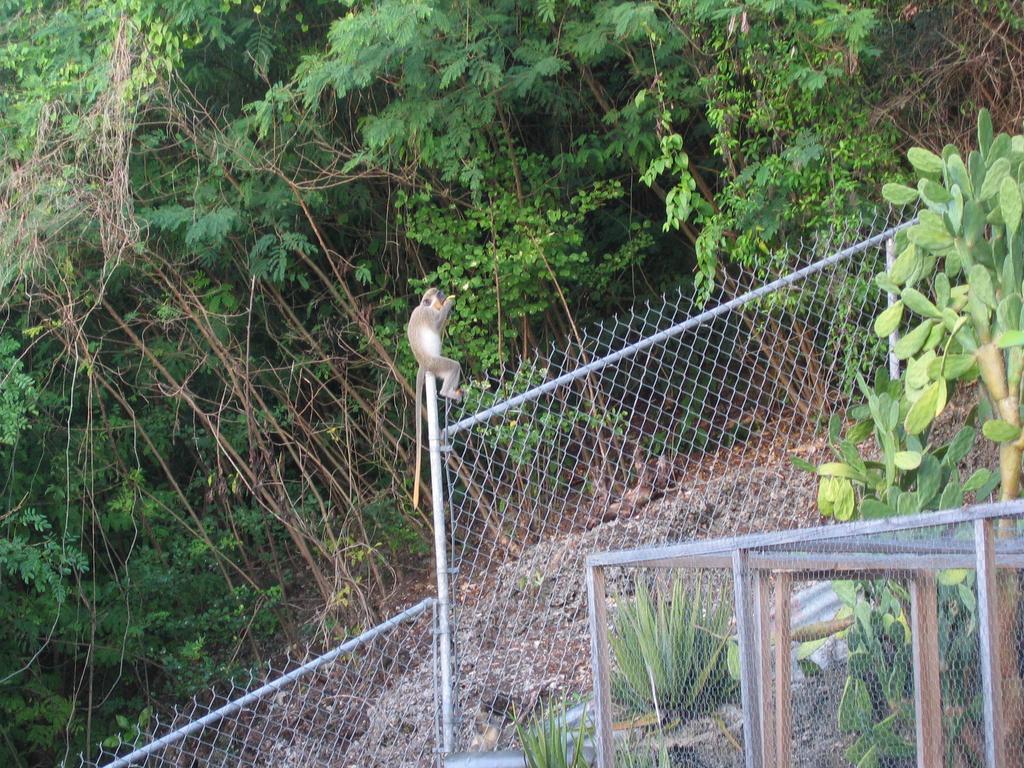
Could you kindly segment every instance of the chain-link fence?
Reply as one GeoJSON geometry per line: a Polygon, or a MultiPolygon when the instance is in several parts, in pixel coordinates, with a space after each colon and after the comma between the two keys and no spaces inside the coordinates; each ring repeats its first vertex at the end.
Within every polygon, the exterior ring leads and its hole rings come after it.
{"type": "Polygon", "coordinates": [[[265,675],[197,699],[164,720],[158,719],[136,740],[145,746],[125,744],[104,746],[92,760],[82,760],[83,767],[126,768],[130,766],[189,768],[196,766],[288,768],[393,768],[397,766],[427,766],[437,764],[437,705],[433,640],[435,600],[427,599],[383,623],[306,662],[286,664],[283,669],[268,669],[265,675]]]}
{"type": "Polygon", "coordinates": [[[723,268],[716,278],[720,289],[701,306],[681,292],[656,305],[649,304],[579,336],[568,349],[554,351],[543,366],[525,366],[493,392],[471,391],[465,403],[448,413],[446,468],[451,509],[452,604],[458,748],[479,745],[484,732],[501,746],[515,741],[513,721],[544,700],[586,695],[591,687],[583,560],[590,552],[752,531],[795,528],[817,523],[816,477],[793,466],[791,456],[821,462],[828,453],[824,433],[830,415],[844,411],[857,374],[885,363],[887,344],[870,333],[870,322],[888,300],[871,278],[885,266],[885,245],[903,225],[894,214],[870,220],[766,261],[775,267],[723,268]]]}
{"type": "Polygon", "coordinates": [[[1019,686],[1021,571],[1024,567],[1024,501],[810,529],[598,554],[588,562],[594,656],[597,766],[613,766],[788,766],[812,768],[851,766],[999,766],[1019,764],[1020,754],[1008,763],[1010,727],[1024,716],[1019,686]]]}
{"type": "MultiPolygon", "coordinates": [[[[888,300],[871,279],[885,264],[885,243],[907,224],[889,213],[764,260],[757,269],[723,267],[716,277],[719,288],[699,306],[683,291],[580,334],[568,348],[553,350],[542,364],[526,364],[490,391],[471,385],[466,400],[447,413],[444,484],[451,506],[448,532],[454,650],[455,750],[488,751],[516,741],[514,724],[548,701],[564,702],[577,716],[592,686],[584,563],[589,553],[748,532],[806,527],[817,522],[816,477],[793,466],[792,456],[815,464],[829,455],[824,431],[830,415],[845,411],[856,376],[885,362],[887,344],[870,333],[870,322],[888,300]]],[[[376,633],[357,650],[288,679],[236,698],[236,692],[206,698],[150,731],[157,740],[125,760],[126,746],[115,765],[429,765],[437,760],[442,692],[436,688],[428,622],[424,617],[376,633]]],[[[735,738],[725,722],[719,730],[725,742],[735,738]]],[[[108,749],[95,763],[102,766],[113,756],[108,749]]]]}

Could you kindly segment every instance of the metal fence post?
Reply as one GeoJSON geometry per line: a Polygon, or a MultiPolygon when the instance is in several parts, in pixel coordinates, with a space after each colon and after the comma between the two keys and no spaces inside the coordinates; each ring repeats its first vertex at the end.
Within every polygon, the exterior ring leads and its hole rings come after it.
{"type": "Polygon", "coordinates": [[[440,433],[437,401],[436,380],[433,374],[425,373],[425,397],[428,425],[428,441],[430,460],[438,613],[437,622],[441,693],[442,749],[444,753],[454,752],[454,700],[452,686],[452,649],[447,552],[446,515],[444,504],[440,433]]]}
{"type": "Polygon", "coordinates": [[[596,764],[597,768],[613,768],[615,759],[613,738],[610,685],[610,663],[608,628],[607,604],[604,568],[587,564],[586,573],[586,581],[588,596],[594,695],[596,764]]]}
{"type": "Polygon", "coordinates": [[[734,583],[735,613],[739,655],[745,762],[746,768],[761,768],[764,764],[761,715],[761,681],[759,674],[761,653],[758,647],[757,623],[748,549],[737,549],[732,554],[732,571],[734,583]]]}
{"type": "MultiPolygon", "coordinates": [[[[889,374],[891,379],[896,381],[900,376],[900,363],[894,350],[899,338],[898,330],[894,330],[889,336],[888,343],[889,350],[888,354],[889,374]]],[[[886,271],[890,272],[895,261],[895,239],[891,238],[886,241],[886,271]]],[[[890,308],[896,303],[897,299],[896,295],[892,293],[887,293],[887,304],[890,308]]]]}

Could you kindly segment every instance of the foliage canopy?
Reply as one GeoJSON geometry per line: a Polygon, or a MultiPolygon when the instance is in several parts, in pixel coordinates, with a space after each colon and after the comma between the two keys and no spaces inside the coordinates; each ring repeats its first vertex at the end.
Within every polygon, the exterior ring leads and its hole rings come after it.
{"type": "MultiPolygon", "coordinates": [[[[857,213],[900,168],[900,142],[920,131],[935,149],[948,140],[934,114],[959,114],[962,90],[946,89],[994,36],[1020,22],[1002,3],[924,2],[913,16],[902,4],[850,0],[644,1],[266,0],[0,1],[0,278],[5,306],[0,335],[0,754],[13,765],[51,765],[105,737],[137,734],[154,703],[183,696],[247,663],[368,622],[396,581],[397,561],[427,552],[426,515],[408,505],[411,357],[400,340],[411,297],[436,282],[461,297],[451,328],[467,370],[492,378],[553,342],[575,343],[582,324],[680,283],[706,296],[731,272],[777,266],[791,240],[857,213]],[[932,72],[936,37],[952,52],[938,82],[932,72]]],[[[998,85],[977,93],[1015,93],[1015,53],[1007,49],[989,68],[998,85]]],[[[991,103],[997,124],[1020,122],[1011,108],[991,103]]]]}

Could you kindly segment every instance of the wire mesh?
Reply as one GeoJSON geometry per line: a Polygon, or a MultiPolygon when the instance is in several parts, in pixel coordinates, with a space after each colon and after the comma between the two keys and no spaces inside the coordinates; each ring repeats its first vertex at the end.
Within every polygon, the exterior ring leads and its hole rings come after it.
{"type": "Polygon", "coordinates": [[[244,683],[194,699],[190,705],[155,720],[149,731],[137,740],[145,746],[124,744],[102,747],[91,760],[82,759],[81,766],[112,768],[171,766],[247,766],[356,768],[436,765],[436,688],[432,647],[433,641],[434,600],[428,599],[329,652],[302,663],[288,663],[282,671],[268,668],[260,680],[254,675],[244,683]]]}
{"type": "Polygon", "coordinates": [[[1024,567],[1024,503],[975,506],[891,523],[858,523],[777,537],[771,534],[687,547],[642,549],[613,558],[611,565],[594,564],[604,619],[598,634],[608,662],[596,661],[595,678],[606,688],[605,715],[597,717],[612,756],[605,766],[807,766],[958,766],[1018,764],[1020,746],[1009,741],[1024,716],[1019,690],[1022,641],[1021,571],[1024,567]],[[989,749],[1002,750],[1003,758],[988,758],[989,749]]]}
{"type": "MultiPolygon", "coordinates": [[[[884,265],[885,243],[901,225],[902,216],[889,212],[770,258],[760,269],[729,268],[718,275],[719,289],[700,306],[681,291],[583,333],[566,349],[552,349],[543,364],[527,363],[491,390],[471,386],[466,401],[447,412],[445,467],[451,519],[449,531],[456,661],[457,749],[486,750],[515,741],[514,722],[539,711],[541,702],[563,702],[578,718],[592,687],[583,561],[590,552],[755,531],[804,527],[817,521],[815,477],[792,466],[791,455],[816,463],[829,455],[823,431],[830,415],[846,410],[856,374],[868,372],[885,360],[886,344],[866,330],[887,299],[870,278],[884,265]]],[[[360,650],[270,691],[265,685],[238,707],[238,695],[258,681],[201,699],[150,729],[152,741],[136,765],[427,765],[437,760],[438,694],[425,620],[378,634],[360,650]]],[[[731,700],[690,720],[715,723],[716,734],[673,755],[694,765],[726,765],[741,738],[738,704],[731,700]]],[[[130,749],[103,750],[89,765],[100,765],[130,749]]],[[[728,600],[728,575],[717,574],[717,592],[728,600]]],[[[628,765],[653,765],[639,752],[628,765]]],[[[638,586],[623,582],[623,601],[638,586]]]]}
{"type": "Polygon", "coordinates": [[[815,477],[792,466],[790,455],[820,462],[827,452],[822,433],[830,415],[845,410],[855,377],[884,362],[888,344],[866,330],[887,299],[870,278],[884,266],[885,243],[901,225],[893,212],[805,244],[758,270],[737,269],[719,274],[720,289],[701,307],[681,293],[613,320],[581,335],[569,349],[553,351],[544,366],[526,365],[492,391],[472,391],[463,406],[449,409],[447,469],[450,498],[453,620],[461,745],[469,744],[482,721],[503,723],[503,741],[511,741],[513,713],[529,712],[540,700],[584,694],[590,686],[583,561],[588,552],[750,531],[806,526],[817,521],[815,477]]]}

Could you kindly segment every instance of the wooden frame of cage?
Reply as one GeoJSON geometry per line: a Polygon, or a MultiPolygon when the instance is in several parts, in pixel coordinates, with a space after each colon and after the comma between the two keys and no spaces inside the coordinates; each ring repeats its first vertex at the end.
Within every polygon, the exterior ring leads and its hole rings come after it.
{"type": "Polygon", "coordinates": [[[710,568],[731,571],[733,579],[746,768],[788,768],[791,762],[790,593],[793,582],[809,576],[871,577],[881,572],[907,582],[911,597],[911,620],[917,765],[926,768],[943,765],[936,570],[965,568],[977,571],[977,607],[986,767],[1001,768],[1005,763],[1001,684],[996,684],[999,669],[998,614],[996,607],[996,568],[1024,570],[1024,538],[998,539],[993,534],[993,519],[1024,519],[1024,501],[986,504],[908,517],[859,522],[664,546],[591,554],[586,567],[592,652],[597,767],[612,768],[615,759],[610,688],[611,666],[605,568],[640,567],[663,569],[710,568]],[[973,522],[974,540],[871,540],[885,534],[973,522]],[[772,619],[771,586],[774,581],[774,623],[772,619]],[[775,696],[771,697],[773,656],[775,696]]]}

